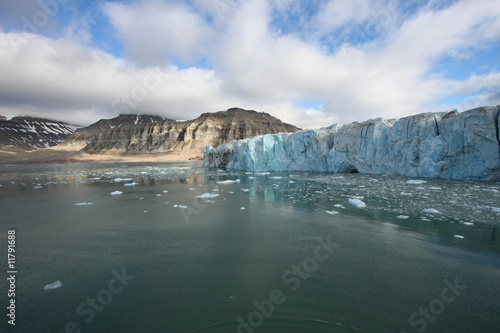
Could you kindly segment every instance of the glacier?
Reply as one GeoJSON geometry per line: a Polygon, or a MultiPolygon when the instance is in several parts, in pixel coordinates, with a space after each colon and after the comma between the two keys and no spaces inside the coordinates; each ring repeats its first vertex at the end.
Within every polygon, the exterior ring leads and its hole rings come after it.
{"type": "Polygon", "coordinates": [[[398,175],[412,177],[459,179],[500,180],[500,106],[486,106],[462,112],[457,111],[424,113],[397,119],[384,119],[380,118],[343,125],[339,124],[315,130],[303,130],[291,133],[268,134],[248,139],[231,141],[215,147],[209,146],[204,147],[204,167],[223,168],[258,172],[267,171],[302,171],[398,175]]]}

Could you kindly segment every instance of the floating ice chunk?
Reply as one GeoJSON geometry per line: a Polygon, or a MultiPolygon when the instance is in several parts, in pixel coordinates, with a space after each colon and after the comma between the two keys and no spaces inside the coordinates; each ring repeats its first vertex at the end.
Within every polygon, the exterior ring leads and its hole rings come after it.
{"type": "Polygon", "coordinates": [[[194,188],[189,188],[190,191],[194,191],[194,188]]]}
{"type": "Polygon", "coordinates": [[[210,204],[215,203],[215,201],[211,200],[204,200],[205,203],[209,203],[210,204]]]}
{"type": "Polygon", "coordinates": [[[428,182],[424,180],[414,179],[416,180],[410,180],[406,181],[406,184],[424,184],[428,182]]]}
{"type": "Polygon", "coordinates": [[[241,207],[240,210],[245,210],[246,208],[245,207],[241,207]]]}
{"type": "Polygon", "coordinates": [[[414,194],[411,193],[401,192],[400,195],[405,196],[411,196],[414,194]]]}
{"type": "Polygon", "coordinates": [[[421,217],[422,222],[423,221],[429,222],[432,221],[424,217],[421,217]]]}
{"type": "Polygon", "coordinates": [[[246,193],[250,192],[250,190],[248,189],[242,189],[240,190],[246,193]]]}
{"type": "Polygon", "coordinates": [[[258,176],[268,175],[271,173],[269,172],[258,172],[254,174],[258,176]]]}
{"type": "Polygon", "coordinates": [[[43,187],[40,185],[38,185],[33,188],[35,189],[39,189],[43,187]]]}
{"type": "Polygon", "coordinates": [[[433,208],[426,208],[428,209],[423,209],[424,214],[425,213],[434,214],[439,214],[441,213],[437,210],[433,208]]]}
{"type": "Polygon", "coordinates": [[[137,183],[134,182],[130,183],[125,183],[124,186],[136,186],[139,184],[137,183]]]}
{"type": "Polygon", "coordinates": [[[500,213],[500,208],[494,207],[490,207],[492,208],[492,212],[500,213]]]}
{"type": "Polygon", "coordinates": [[[81,202],[79,203],[75,203],[75,206],[85,206],[94,205],[94,203],[90,202],[81,202]]]}
{"type": "Polygon", "coordinates": [[[161,197],[163,195],[161,194],[156,194],[156,197],[161,197]]]}
{"type": "Polygon", "coordinates": [[[161,191],[164,193],[168,193],[170,191],[166,190],[161,191]]]}
{"type": "Polygon", "coordinates": [[[468,226],[472,226],[475,224],[471,222],[464,222],[461,224],[468,226]]]}
{"type": "Polygon", "coordinates": [[[484,189],[484,191],[492,192],[495,193],[499,193],[499,191],[495,189],[484,189]]]}
{"type": "Polygon", "coordinates": [[[429,189],[434,190],[441,190],[441,187],[429,187],[429,189]]]}
{"type": "Polygon", "coordinates": [[[454,235],[455,238],[464,239],[465,237],[461,235],[454,235]]]}
{"type": "Polygon", "coordinates": [[[62,283],[58,280],[54,282],[46,285],[43,289],[46,290],[50,290],[60,288],[62,285],[62,283]]]}
{"type": "Polygon", "coordinates": [[[218,181],[217,184],[227,184],[240,183],[240,179],[235,179],[237,180],[232,180],[218,181]]]}
{"type": "Polygon", "coordinates": [[[174,204],[173,207],[176,208],[179,206],[176,204],[174,204]]]}
{"type": "Polygon", "coordinates": [[[365,208],[366,206],[365,202],[361,201],[360,199],[354,198],[355,199],[350,199],[349,198],[348,203],[358,208],[365,208]]]}
{"type": "Polygon", "coordinates": [[[120,195],[124,193],[121,191],[113,191],[115,192],[111,192],[110,195],[120,195]]]}
{"type": "Polygon", "coordinates": [[[197,198],[204,199],[209,198],[214,198],[219,196],[219,194],[208,193],[204,193],[204,194],[197,196],[194,197],[197,198]]]}
{"type": "Polygon", "coordinates": [[[189,206],[182,205],[178,205],[178,208],[183,209],[187,209],[188,207],[189,206]]]}
{"type": "Polygon", "coordinates": [[[256,177],[250,176],[247,178],[252,180],[256,179],[256,177]]]}
{"type": "Polygon", "coordinates": [[[291,180],[287,183],[292,184],[297,183],[295,181],[291,180]]]}
{"type": "Polygon", "coordinates": [[[324,211],[328,214],[333,215],[339,214],[339,212],[335,211],[331,210],[333,211],[324,211]]]}
{"type": "Polygon", "coordinates": [[[253,172],[246,172],[244,173],[248,175],[249,174],[253,174],[253,172]]]}
{"type": "Polygon", "coordinates": [[[227,193],[234,194],[234,191],[230,191],[227,193]]]}
{"type": "Polygon", "coordinates": [[[335,204],[334,207],[338,208],[345,209],[345,206],[344,206],[340,204],[335,204]]]}
{"type": "Polygon", "coordinates": [[[101,177],[92,177],[94,178],[89,178],[90,181],[94,181],[101,180],[101,177]]]}
{"type": "Polygon", "coordinates": [[[395,218],[400,219],[407,219],[410,217],[405,215],[404,215],[400,215],[395,218]]]}
{"type": "Polygon", "coordinates": [[[130,178],[116,178],[115,177],[114,182],[122,182],[131,181],[134,179],[130,178]]]}
{"type": "Polygon", "coordinates": [[[284,177],[280,176],[274,176],[269,178],[273,179],[281,179],[284,177]]]}

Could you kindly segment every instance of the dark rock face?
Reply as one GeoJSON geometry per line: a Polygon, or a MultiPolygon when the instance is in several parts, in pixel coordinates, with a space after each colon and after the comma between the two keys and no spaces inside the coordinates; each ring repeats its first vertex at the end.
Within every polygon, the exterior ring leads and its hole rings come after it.
{"type": "Polygon", "coordinates": [[[300,129],[292,125],[287,124],[268,114],[236,108],[214,113],[205,113],[193,120],[177,121],[156,116],[134,115],[121,115],[112,119],[101,120],[85,128],[78,129],[63,143],[79,146],[87,153],[99,153],[113,150],[118,152],[131,154],[181,152],[189,158],[203,158],[203,146],[210,145],[215,146],[228,141],[248,138],[259,135],[283,132],[293,132],[300,129]]]}
{"type": "Polygon", "coordinates": [[[14,147],[29,150],[49,147],[54,146],[62,142],[70,136],[78,127],[78,126],[68,124],[63,122],[33,117],[15,117],[9,120],[5,116],[0,116],[0,145],[6,147],[12,148],[14,147]]]}

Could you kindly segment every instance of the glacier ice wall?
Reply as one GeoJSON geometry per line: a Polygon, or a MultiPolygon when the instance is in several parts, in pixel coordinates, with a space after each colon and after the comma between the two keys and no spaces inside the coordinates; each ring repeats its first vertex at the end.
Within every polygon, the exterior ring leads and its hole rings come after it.
{"type": "Polygon", "coordinates": [[[204,150],[204,166],[209,167],[217,167],[253,171],[311,171],[340,173],[351,172],[437,178],[500,180],[500,138],[499,134],[500,120],[500,106],[494,107],[483,107],[463,112],[454,111],[447,113],[427,113],[396,119],[387,120],[379,118],[345,125],[335,125],[317,130],[305,130],[292,133],[269,134],[248,139],[228,142],[217,147],[207,146],[204,150]]]}

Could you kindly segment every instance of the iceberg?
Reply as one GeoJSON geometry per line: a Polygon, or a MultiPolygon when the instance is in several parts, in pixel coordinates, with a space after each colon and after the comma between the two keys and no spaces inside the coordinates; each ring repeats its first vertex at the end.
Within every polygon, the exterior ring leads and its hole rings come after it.
{"type": "Polygon", "coordinates": [[[50,290],[60,288],[62,285],[62,283],[58,280],[54,282],[46,285],[43,289],[46,290],[50,290]]]}
{"type": "Polygon", "coordinates": [[[302,171],[398,175],[410,177],[461,179],[500,180],[500,137],[499,133],[500,121],[500,106],[494,107],[483,107],[461,112],[454,111],[446,113],[441,112],[427,113],[396,119],[375,119],[343,125],[337,124],[317,130],[303,130],[291,133],[269,134],[248,139],[231,141],[216,147],[208,146],[204,148],[204,166],[209,167],[251,171],[258,175],[273,171],[302,171]]]}

